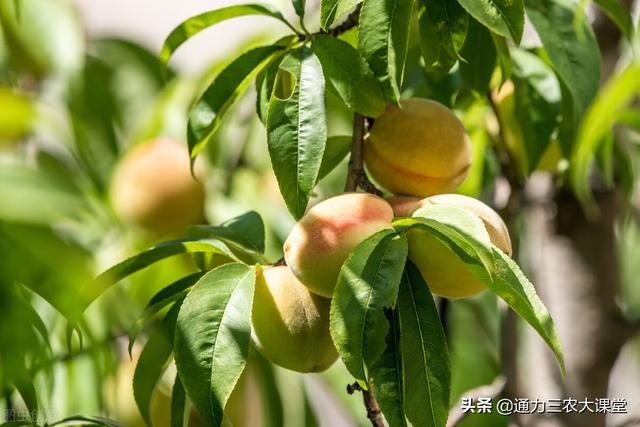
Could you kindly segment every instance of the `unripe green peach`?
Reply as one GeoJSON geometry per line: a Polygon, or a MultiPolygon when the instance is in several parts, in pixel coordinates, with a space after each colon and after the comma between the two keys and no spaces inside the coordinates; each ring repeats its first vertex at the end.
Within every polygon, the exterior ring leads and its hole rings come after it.
{"type": "Polygon", "coordinates": [[[439,103],[428,99],[412,98],[402,100],[400,107],[390,106],[375,121],[364,147],[365,163],[368,171],[377,182],[388,190],[396,194],[424,197],[453,191],[466,178],[471,164],[471,145],[464,126],[451,110],[439,103]]]}
{"type": "Polygon", "coordinates": [[[185,146],[169,139],[157,139],[134,148],[125,155],[115,170],[111,186],[111,198],[116,214],[125,222],[134,224],[157,234],[168,234],[179,233],[186,227],[202,220],[204,207],[204,189],[202,184],[191,176],[188,151],[185,146]]]}
{"type": "Polygon", "coordinates": [[[284,245],[285,260],[294,275],[313,292],[327,298],[331,297],[342,265],[348,256],[359,243],[379,231],[392,228],[393,211],[391,207],[384,199],[368,193],[346,193],[323,201],[312,207],[294,227],[284,245]]]}
{"type": "MultiPolygon", "coordinates": [[[[474,295],[482,291],[485,287],[465,266],[461,259],[449,248],[437,238],[424,230],[415,228],[408,231],[409,251],[409,258],[417,267],[433,293],[442,296],[450,298],[460,298],[474,295]]],[[[481,219],[493,244],[510,256],[512,252],[511,242],[507,227],[499,215],[488,206],[473,198],[455,194],[448,194],[430,197],[419,202],[422,207],[432,204],[456,206],[473,213],[481,219]]]]}
{"type": "Polygon", "coordinates": [[[300,372],[318,372],[323,371],[333,364],[338,356],[329,332],[329,320],[330,300],[313,294],[294,277],[286,266],[277,266],[260,271],[257,276],[252,316],[254,333],[259,342],[260,349],[265,356],[274,363],[285,368],[300,372]]]}

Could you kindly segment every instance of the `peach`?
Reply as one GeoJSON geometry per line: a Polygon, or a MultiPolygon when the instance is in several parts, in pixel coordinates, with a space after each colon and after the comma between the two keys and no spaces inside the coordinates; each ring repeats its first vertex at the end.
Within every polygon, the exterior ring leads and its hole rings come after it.
{"type": "Polygon", "coordinates": [[[411,196],[391,196],[384,199],[391,205],[395,217],[407,217],[411,216],[414,211],[420,207],[420,204],[423,199],[411,196]]]}
{"type": "MultiPolygon", "coordinates": [[[[475,295],[486,288],[465,266],[462,260],[448,247],[437,238],[424,230],[415,228],[408,231],[409,251],[409,259],[417,266],[430,289],[435,294],[450,298],[460,298],[475,295]]],[[[447,205],[459,207],[475,214],[481,219],[486,228],[492,243],[508,255],[512,255],[512,248],[508,230],[504,222],[499,215],[488,206],[473,198],[455,194],[445,194],[431,197],[419,202],[422,206],[435,205],[447,205]]],[[[421,211],[417,210],[414,214],[419,216],[421,211]]]]}
{"type": "Polygon", "coordinates": [[[334,363],[338,356],[329,332],[329,313],[331,301],[312,293],[296,279],[287,266],[277,266],[261,270],[257,276],[252,316],[254,332],[262,353],[274,363],[288,369],[300,372],[319,372],[325,370],[334,363]]]}
{"type": "Polygon", "coordinates": [[[460,185],[467,175],[471,164],[472,152],[469,137],[463,125],[453,112],[438,102],[426,99],[413,98],[402,100],[400,107],[390,106],[376,119],[364,147],[365,164],[370,175],[383,187],[396,194],[423,197],[450,192],[460,185]]]}
{"type": "Polygon", "coordinates": [[[359,243],[378,231],[392,228],[393,211],[391,207],[383,198],[367,193],[346,193],[323,201],[310,209],[293,228],[284,245],[284,254],[286,262],[297,279],[314,293],[328,298],[331,297],[342,265],[348,256],[359,243]]]}
{"type": "Polygon", "coordinates": [[[196,223],[202,220],[204,207],[204,186],[191,176],[187,147],[168,139],[158,139],[135,147],[125,155],[116,168],[111,182],[111,199],[116,214],[125,222],[134,224],[157,234],[171,234],[180,232],[185,227],[196,223]]]}

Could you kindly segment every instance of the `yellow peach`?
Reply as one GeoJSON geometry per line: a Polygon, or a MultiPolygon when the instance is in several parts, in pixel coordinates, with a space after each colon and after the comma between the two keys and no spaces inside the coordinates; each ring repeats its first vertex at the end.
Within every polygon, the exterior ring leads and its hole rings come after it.
{"type": "Polygon", "coordinates": [[[396,194],[423,197],[453,191],[466,177],[470,167],[472,154],[470,141],[464,126],[451,110],[439,103],[428,99],[413,98],[402,100],[400,107],[390,106],[376,119],[364,147],[365,164],[369,173],[377,182],[388,190],[396,194]]]}
{"type": "MultiPolygon", "coordinates": [[[[460,298],[475,295],[486,288],[465,266],[462,260],[448,247],[436,237],[424,230],[415,228],[408,231],[409,253],[409,259],[417,266],[430,289],[434,294],[450,298],[460,298]]],[[[481,219],[493,244],[510,256],[512,252],[511,242],[507,227],[499,215],[488,206],[473,198],[455,194],[448,194],[430,197],[420,202],[423,207],[431,204],[455,206],[473,213],[481,219]]],[[[413,215],[419,215],[421,211],[417,210],[413,215]]]]}

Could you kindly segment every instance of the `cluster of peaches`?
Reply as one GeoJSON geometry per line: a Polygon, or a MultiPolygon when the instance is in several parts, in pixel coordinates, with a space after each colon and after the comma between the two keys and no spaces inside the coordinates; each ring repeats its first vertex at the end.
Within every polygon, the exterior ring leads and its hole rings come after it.
{"type": "MultiPolygon", "coordinates": [[[[430,100],[413,98],[403,100],[400,106],[389,107],[376,119],[364,144],[365,166],[375,182],[396,195],[385,199],[369,193],[345,193],[316,204],[296,224],[284,244],[284,264],[258,270],[253,309],[254,336],[265,356],[282,367],[301,372],[315,372],[327,369],[338,357],[329,332],[329,315],[332,296],[343,264],[355,247],[375,233],[392,227],[393,217],[406,217],[431,204],[449,205],[464,209],[478,216],[484,224],[493,244],[507,254],[511,256],[511,244],[507,228],[498,214],[485,204],[473,198],[451,193],[464,181],[471,165],[471,145],[463,124],[447,107],[430,100]]],[[[484,287],[451,249],[434,236],[424,231],[411,229],[408,233],[409,258],[419,269],[432,293],[449,298],[467,297],[482,291],[484,287]]],[[[135,204],[125,203],[131,209],[135,204]]],[[[149,221],[161,221],[152,217],[149,221]]]]}

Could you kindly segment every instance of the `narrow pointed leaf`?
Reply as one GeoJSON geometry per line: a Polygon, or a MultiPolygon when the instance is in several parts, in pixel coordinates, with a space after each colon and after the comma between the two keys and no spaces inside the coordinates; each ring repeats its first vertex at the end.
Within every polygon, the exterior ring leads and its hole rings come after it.
{"type": "Polygon", "coordinates": [[[400,97],[408,48],[409,34],[414,0],[365,0],[359,15],[358,48],[370,65],[374,73],[385,89],[387,100],[397,103],[400,97]]]}
{"type": "Polygon", "coordinates": [[[256,111],[260,120],[266,125],[267,121],[269,103],[272,96],[276,78],[280,64],[284,56],[284,52],[280,52],[273,55],[269,62],[261,72],[257,75],[255,84],[257,93],[256,106],[256,111]]]}
{"type": "Polygon", "coordinates": [[[512,61],[510,53],[509,47],[505,38],[494,33],[491,33],[492,38],[496,49],[498,61],[501,71],[501,84],[503,84],[511,77],[512,71],[512,61]]]}
{"type": "Polygon", "coordinates": [[[510,37],[518,44],[522,37],[524,26],[524,6],[522,0],[457,0],[467,11],[471,15],[481,23],[493,32],[505,37],[510,37]]]}
{"type": "Polygon", "coordinates": [[[631,103],[640,93],[640,61],[632,64],[620,74],[610,79],[601,90],[586,116],[578,133],[576,142],[571,159],[571,177],[572,185],[579,199],[583,201],[589,201],[592,197],[591,190],[589,186],[588,173],[591,162],[599,148],[605,140],[615,124],[627,110],[631,103]]]}
{"type": "Polygon", "coordinates": [[[304,18],[305,12],[305,8],[306,0],[292,0],[292,3],[295,11],[298,16],[301,20],[304,18]]]}
{"type": "Polygon", "coordinates": [[[290,24],[286,20],[281,13],[267,5],[259,4],[244,4],[239,5],[230,6],[196,15],[186,20],[176,27],[169,35],[165,41],[160,54],[161,61],[166,65],[169,61],[173,53],[186,41],[203,30],[223,21],[237,17],[251,15],[262,15],[277,19],[291,28],[290,24]]]}
{"type": "Polygon", "coordinates": [[[555,74],[541,59],[527,51],[515,48],[511,50],[514,66],[512,79],[515,87],[515,113],[523,137],[529,173],[536,168],[541,158],[551,141],[552,134],[556,128],[559,118],[561,102],[561,92],[559,83],[555,74]]]}
{"type": "Polygon", "coordinates": [[[186,396],[184,388],[180,379],[177,374],[176,376],[172,390],[171,405],[171,412],[170,427],[183,427],[185,423],[186,396]]]}
{"type": "Polygon", "coordinates": [[[407,423],[404,408],[404,393],[402,359],[400,337],[400,328],[397,310],[385,309],[385,313],[389,322],[389,330],[386,340],[386,346],[384,352],[371,368],[370,373],[372,380],[373,389],[377,400],[390,427],[407,427],[407,423]]]}
{"type": "Polygon", "coordinates": [[[314,187],[319,173],[327,137],[327,127],[325,106],[324,79],[320,62],[308,47],[302,47],[288,55],[280,64],[281,77],[292,79],[294,86],[289,96],[285,100],[274,94],[270,102],[267,123],[268,146],[272,165],[283,197],[291,214],[298,220],[304,214],[309,200],[310,194],[314,187]]]}
{"type": "Polygon", "coordinates": [[[151,402],[157,385],[171,358],[173,349],[174,333],[178,314],[182,301],[178,301],[172,306],[158,326],[150,336],[143,350],[137,363],[133,380],[133,388],[135,401],[143,418],[148,426],[152,426],[151,409],[151,402]]]}
{"type": "Polygon", "coordinates": [[[163,259],[173,256],[185,253],[196,253],[200,252],[220,254],[227,257],[227,253],[218,246],[214,242],[203,239],[182,239],[162,243],[127,259],[111,267],[102,273],[84,288],[87,304],[97,297],[108,288],[126,277],[151,265],[163,259]]]}
{"type": "Polygon", "coordinates": [[[183,303],[178,316],[174,344],[175,361],[180,380],[199,413],[207,424],[216,427],[222,425],[223,409],[236,383],[245,367],[251,342],[251,311],[255,281],[255,269],[240,263],[225,264],[209,272],[196,284],[183,303]]]}
{"type": "Polygon", "coordinates": [[[433,298],[417,267],[408,261],[403,275],[398,298],[398,305],[404,393],[404,408],[408,419],[413,425],[422,426],[445,427],[449,408],[451,376],[447,342],[433,298]]]}
{"type": "Polygon", "coordinates": [[[460,57],[460,53],[466,39],[468,28],[468,14],[456,1],[444,0],[419,0],[419,23],[421,50],[427,68],[441,74],[447,73],[460,57]]]}
{"type": "Polygon", "coordinates": [[[597,94],[600,81],[601,59],[599,48],[593,31],[586,17],[579,19],[579,29],[574,25],[578,14],[585,13],[571,0],[526,0],[527,14],[540,37],[554,69],[566,90],[563,94],[564,107],[561,134],[561,140],[563,152],[568,155],[571,150],[576,131],[587,109],[597,94]]]}
{"type": "Polygon", "coordinates": [[[490,32],[475,19],[469,19],[468,33],[460,54],[464,60],[460,62],[460,72],[463,80],[467,86],[479,94],[485,95],[489,90],[491,79],[497,63],[497,52],[492,38],[490,32]]]}
{"type": "Polygon", "coordinates": [[[496,273],[493,279],[489,278],[485,269],[478,265],[469,265],[471,271],[492,291],[500,297],[517,313],[535,329],[554,353],[564,378],[565,372],[564,359],[558,335],[551,317],[547,309],[536,293],[535,288],[512,259],[494,246],[493,250],[496,263],[496,273]]]}
{"type": "Polygon", "coordinates": [[[330,311],[330,325],[331,335],[338,351],[349,372],[358,380],[366,382],[365,366],[371,367],[384,351],[385,345],[385,338],[390,328],[383,309],[395,307],[401,277],[407,255],[407,241],[405,235],[398,235],[392,230],[383,230],[373,235],[358,245],[343,265],[335,288],[330,311]]]}
{"type": "Polygon", "coordinates": [[[434,209],[433,205],[414,212],[418,217],[394,221],[395,229],[405,229],[409,227],[419,227],[431,233],[454,252],[471,272],[490,290],[500,297],[537,331],[553,351],[564,375],[564,363],[561,348],[555,327],[548,311],[537,295],[533,286],[522,273],[516,263],[490,243],[487,233],[481,221],[474,215],[458,208],[449,207],[434,209]]]}
{"type": "Polygon", "coordinates": [[[187,134],[190,154],[192,159],[204,149],[219,127],[222,117],[231,106],[247,89],[251,82],[256,76],[269,62],[271,55],[284,49],[282,45],[275,44],[268,46],[258,47],[248,51],[240,56],[232,62],[219,74],[197,102],[190,113],[187,134]]]}
{"type": "Polygon", "coordinates": [[[485,227],[479,217],[472,213],[458,207],[441,205],[429,205],[415,211],[413,217],[394,221],[394,226],[399,230],[409,226],[415,226],[423,228],[432,233],[442,240],[452,242],[452,250],[461,256],[477,260],[492,275],[495,267],[490,239],[485,227]]]}
{"type": "Polygon", "coordinates": [[[188,231],[191,236],[202,238],[217,239],[224,243],[239,259],[248,263],[265,262],[264,254],[265,244],[265,232],[263,220],[258,213],[253,210],[242,215],[227,221],[219,225],[202,225],[189,227],[188,231]]]}
{"type": "Polygon", "coordinates": [[[326,35],[316,35],[313,40],[311,47],[321,62],[325,78],[349,108],[369,117],[377,117],[385,107],[385,99],[382,87],[375,77],[367,62],[357,50],[345,41],[326,35]]]}
{"type": "Polygon", "coordinates": [[[327,139],[325,150],[318,175],[318,181],[319,181],[332,171],[333,171],[350,152],[352,141],[352,136],[332,136],[327,139]]]}
{"type": "Polygon", "coordinates": [[[362,0],[321,0],[320,19],[322,29],[326,31],[337,21],[356,8],[356,6],[362,2],[362,0]]]}
{"type": "Polygon", "coordinates": [[[106,427],[126,427],[125,425],[120,423],[117,421],[108,418],[97,416],[93,416],[75,415],[56,422],[48,425],[52,427],[59,425],[65,425],[70,424],[75,426],[80,425],[94,425],[106,427]],[[85,424],[79,424],[81,423],[87,423],[85,424]]]}

